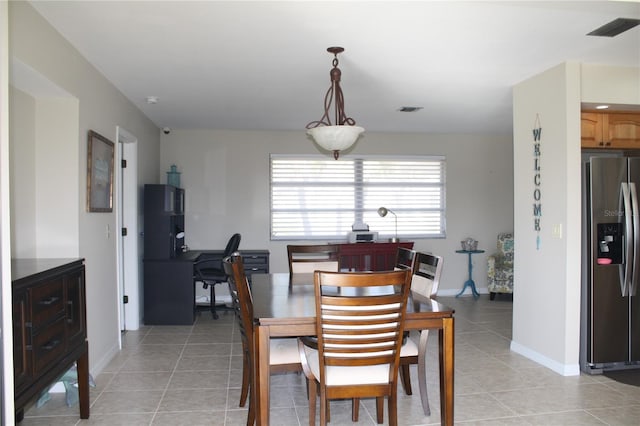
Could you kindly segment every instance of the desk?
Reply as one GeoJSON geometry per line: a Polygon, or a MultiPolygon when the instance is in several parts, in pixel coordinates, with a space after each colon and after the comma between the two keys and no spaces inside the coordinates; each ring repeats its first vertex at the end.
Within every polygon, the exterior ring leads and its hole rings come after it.
{"type": "MultiPolygon", "coordinates": [[[[290,287],[289,273],[274,273],[272,274],[253,274],[252,294],[254,303],[254,321],[256,325],[254,337],[255,358],[253,391],[257,405],[256,421],[258,425],[268,425],[270,404],[269,341],[271,337],[294,337],[315,335],[315,298],[312,273],[293,277],[290,287]]],[[[439,329],[441,425],[453,425],[454,403],[454,310],[443,305],[434,300],[412,294],[408,303],[405,330],[439,329]]],[[[419,371],[419,382],[425,380],[424,373],[419,371]]]]}
{"type": "MultiPolygon", "coordinates": [[[[144,259],[143,263],[144,271],[144,324],[149,325],[192,325],[195,319],[196,309],[193,265],[197,260],[208,259],[222,261],[223,250],[194,250],[178,254],[175,258],[165,259],[144,259]]],[[[245,272],[250,280],[253,273],[269,273],[269,250],[240,250],[245,262],[245,272]]]]}
{"type": "Polygon", "coordinates": [[[457,250],[456,253],[468,254],[468,280],[464,284],[462,290],[455,296],[458,297],[463,294],[467,287],[470,287],[472,294],[474,298],[478,298],[479,294],[476,289],[475,283],[472,278],[472,271],[473,267],[472,260],[472,255],[479,253],[484,253],[484,250],[457,250]]]}

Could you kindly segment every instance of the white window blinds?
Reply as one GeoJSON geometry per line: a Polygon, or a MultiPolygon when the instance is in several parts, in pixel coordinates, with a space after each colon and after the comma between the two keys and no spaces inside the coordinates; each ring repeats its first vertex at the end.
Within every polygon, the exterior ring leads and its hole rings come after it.
{"type": "Polygon", "coordinates": [[[275,154],[270,156],[271,208],[271,240],[321,239],[345,239],[353,224],[366,223],[371,231],[378,231],[381,238],[395,237],[396,217],[390,214],[383,218],[376,213],[381,205],[396,213],[398,238],[437,238],[445,236],[445,158],[441,156],[379,157],[342,158],[338,161],[322,156],[292,156],[275,154]]]}

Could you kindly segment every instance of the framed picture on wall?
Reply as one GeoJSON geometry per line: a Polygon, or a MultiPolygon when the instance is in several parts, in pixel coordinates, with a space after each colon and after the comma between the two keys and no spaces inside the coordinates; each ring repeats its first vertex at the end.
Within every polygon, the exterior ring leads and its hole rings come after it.
{"type": "Polygon", "coordinates": [[[92,212],[112,212],[113,208],[114,143],[101,135],[93,131],[89,131],[88,141],[87,182],[87,211],[92,212]]]}

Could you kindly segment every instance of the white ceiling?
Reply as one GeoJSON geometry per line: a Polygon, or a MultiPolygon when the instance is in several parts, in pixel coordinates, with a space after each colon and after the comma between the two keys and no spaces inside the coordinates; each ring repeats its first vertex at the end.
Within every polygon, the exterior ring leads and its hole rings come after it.
{"type": "Polygon", "coordinates": [[[565,61],[640,67],[640,25],[614,38],[586,36],[588,32],[619,17],[640,19],[640,2],[601,1],[550,2],[538,1],[371,1],[367,2],[347,1],[85,1],[34,1],[30,2],[55,28],[159,127],[282,130],[303,129],[308,122],[321,118],[332,58],[325,48],[342,45],[346,51],[339,56],[346,112],[368,131],[387,132],[470,133],[511,133],[511,86],[565,61]],[[401,106],[419,106],[425,108],[415,113],[397,112],[401,106]],[[146,103],[147,96],[157,96],[159,100],[154,106],[146,103]]]}

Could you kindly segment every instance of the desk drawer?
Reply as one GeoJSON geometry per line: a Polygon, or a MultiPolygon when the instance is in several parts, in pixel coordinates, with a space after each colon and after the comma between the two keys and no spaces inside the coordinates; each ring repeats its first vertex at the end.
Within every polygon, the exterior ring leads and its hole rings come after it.
{"type": "Polygon", "coordinates": [[[254,254],[250,254],[242,253],[243,263],[246,265],[268,265],[269,259],[268,255],[254,254]]]}
{"type": "Polygon", "coordinates": [[[246,275],[250,275],[256,273],[268,273],[268,266],[264,265],[265,266],[254,265],[252,266],[245,264],[244,270],[246,275]]]}

